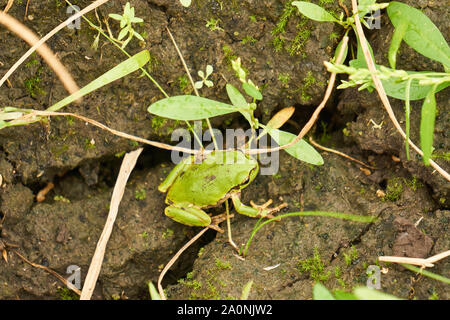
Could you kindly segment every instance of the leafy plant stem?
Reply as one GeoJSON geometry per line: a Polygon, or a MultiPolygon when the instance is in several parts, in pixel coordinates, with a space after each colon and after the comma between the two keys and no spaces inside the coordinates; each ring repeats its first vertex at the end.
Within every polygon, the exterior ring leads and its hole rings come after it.
{"type": "MultiPolygon", "coordinates": [[[[394,126],[404,139],[406,139],[406,135],[395,116],[386,93],[380,80],[377,75],[377,71],[371,56],[368,46],[367,42],[360,20],[359,20],[357,0],[352,0],[352,8],[355,15],[355,23],[356,31],[360,40],[361,45],[366,62],[369,70],[370,70],[375,87],[382,102],[394,126]]],[[[430,158],[429,162],[431,166],[443,176],[446,180],[450,181],[450,174],[448,173],[432,160],[430,158]]],[[[407,140],[411,147],[419,154],[423,156],[422,150],[415,145],[411,140],[407,140]]]]}
{"type": "MultiPolygon", "coordinates": [[[[183,56],[169,28],[167,26],[166,28],[179,56],[188,77],[190,81],[196,96],[199,96],[199,94],[191,75],[183,56]]],[[[205,118],[214,144],[215,150],[219,150],[214,134],[209,118],[205,118]]],[[[201,143],[200,141],[200,145],[202,145],[201,143]]]]}

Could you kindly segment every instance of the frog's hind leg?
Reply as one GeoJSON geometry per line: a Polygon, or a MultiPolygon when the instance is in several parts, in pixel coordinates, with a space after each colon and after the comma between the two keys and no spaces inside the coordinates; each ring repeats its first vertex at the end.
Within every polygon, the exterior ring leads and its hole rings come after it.
{"type": "Polygon", "coordinates": [[[286,207],[288,204],[284,203],[274,208],[267,208],[272,202],[272,200],[267,201],[264,205],[256,205],[251,200],[251,207],[243,204],[240,200],[240,195],[241,194],[237,193],[232,195],[233,204],[237,212],[241,214],[256,218],[261,217],[270,218],[268,219],[275,218],[272,213],[275,213],[286,207]]]}
{"type": "MultiPolygon", "coordinates": [[[[271,214],[278,212],[281,210],[286,207],[287,207],[287,203],[283,203],[280,205],[274,208],[267,208],[273,203],[272,199],[269,199],[267,202],[261,205],[256,205],[251,199],[250,203],[252,207],[253,208],[258,210],[263,213],[267,213],[265,215],[261,215],[268,218],[270,219],[275,218],[277,218],[271,214]]],[[[277,221],[281,221],[280,220],[278,217],[277,221]]]]}

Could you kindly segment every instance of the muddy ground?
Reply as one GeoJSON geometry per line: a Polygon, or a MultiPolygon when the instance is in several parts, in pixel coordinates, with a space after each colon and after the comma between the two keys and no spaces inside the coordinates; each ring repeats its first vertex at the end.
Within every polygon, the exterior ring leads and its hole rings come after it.
{"type": "MultiPolygon", "coordinates": [[[[379,217],[375,223],[365,224],[320,217],[288,218],[266,225],[254,237],[244,262],[234,256],[225,235],[210,231],[181,257],[166,277],[164,285],[170,299],[194,299],[239,298],[244,285],[251,279],[254,283],[250,299],[311,299],[313,282],[320,281],[331,289],[349,290],[367,282],[366,267],[379,264],[388,271],[381,276],[381,290],[406,299],[450,298],[447,284],[416,275],[400,266],[376,262],[379,255],[401,255],[413,257],[427,257],[449,249],[449,183],[423,164],[416,153],[407,161],[401,137],[395,130],[375,93],[346,89],[335,93],[315,128],[315,140],[368,163],[376,168],[367,175],[358,164],[330,153],[322,152],[326,164],[319,167],[304,164],[281,152],[279,172],[272,176],[260,176],[242,192],[244,203],[262,203],[271,198],[275,205],[285,201],[289,205],[283,212],[319,210],[379,217]]],[[[0,260],[0,299],[68,299],[68,293],[54,276],[25,262],[15,254],[15,250],[32,262],[49,267],[65,277],[68,265],[81,266],[83,280],[108,212],[111,194],[124,152],[135,149],[140,145],[111,135],[72,118],[52,118],[48,125],[38,124],[0,130],[0,244],[6,245],[8,261],[0,260]],[[35,196],[49,181],[56,185],[40,204],[35,196]]],[[[322,63],[332,56],[343,30],[333,24],[311,22],[288,8],[288,1],[274,0],[217,1],[197,0],[188,10],[171,0],[130,0],[144,23],[135,27],[147,41],[132,40],[126,49],[132,54],[148,48],[152,57],[148,70],[171,96],[192,93],[177,55],[165,29],[170,27],[194,76],[208,64],[214,65],[213,87],[200,90],[203,96],[227,102],[225,83],[239,84],[231,68],[231,60],[240,56],[252,80],[263,89],[264,99],[258,104],[257,115],[264,124],[279,109],[293,105],[296,109],[293,120],[285,129],[295,132],[304,124],[322,98],[328,77],[322,63]],[[217,21],[215,29],[207,21],[217,21]]],[[[200,230],[180,225],[164,216],[164,196],[156,188],[171,169],[170,153],[147,146],[130,178],[107,250],[94,299],[149,299],[146,283],[157,279],[159,272],[177,250],[200,230]]],[[[87,116],[121,131],[158,141],[170,141],[170,133],[183,124],[151,116],[146,110],[151,103],[164,97],[151,82],[135,73],[87,96],[81,104],[68,106],[64,110],[87,116]]],[[[124,55],[103,38],[97,50],[90,48],[97,34],[83,21],[79,30],[64,29],[48,42],[81,87],[125,59],[124,55]]],[[[10,85],[0,89],[0,107],[10,106],[43,110],[67,95],[52,70],[35,54],[10,77],[10,85]]],[[[16,1],[9,12],[42,37],[67,16],[65,2],[56,0],[29,1],[28,18],[24,19],[26,1],[16,1]]],[[[449,89],[437,93],[438,113],[435,136],[436,160],[447,172],[450,167],[444,156],[448,150],[449,116],[449,89]]],[[[0,75],[4,73],[28,48],[19,38],[0,27],[0,75]]],[[[402,1],[422,9],[449,40],[449,8],[444,3],[433,1],[402,1]]],[[[386,55],[393,30],[387,17],[382,15],[381,29],[368,32],[377,63],[387,65],[386,55]]],[[[398,69],[442,71],[440,66],[416,53],[403,43],[400,49],[398,69]]],[[[246,243],[257,220],[238,215],[231,223],[235,243],[246,243]]],[[[213,118],[213,125],[221,129],[246,126],[240,117],[213,118]]],[[[125,1],[111,1],[98,9],[99,18],[107,17],[109,13],[121,13],[125,1]]],[[[431,271],[448,277],[450,273],[448,259],[437,263],[431,271]]],[[[412,139],[418,142],[419,112],[412,112],[412,139]]],[[[404,118],[402,102],[391,99],[397,117],[403,125],[404,118]]],[[[338,13],[343,10],[332,1],[312,1],[338,13]]],[[[110,19],[111,31],[117,35],[119,25],[110,19]]],[[[73,0],[82,8],[90,2],[73,0]]],[[[419,110],[421,102],[413,102],[413,109],[419,110]]],[[[87,18],[98,23],[92,12],[87,18]]],[[[7,1],[0,1],[1,9],[7,1]]]]}

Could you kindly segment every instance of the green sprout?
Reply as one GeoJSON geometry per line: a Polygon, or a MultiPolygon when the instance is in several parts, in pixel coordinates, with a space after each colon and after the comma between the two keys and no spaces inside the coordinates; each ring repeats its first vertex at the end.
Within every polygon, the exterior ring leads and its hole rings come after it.
{"type": "Polygon", "coordinates": [[[213,70],[213,68],[211,65],[207,65],[206,70],[206,76],[205,73],[201,70],[199,70],[198,73],[199,77],[203,79],[202,80],[195,82],[195,88],[197,89],[201,89],[205,84],[207,87],[211,87],[213,86],[213,82],[207,79],[212,74],[213,70]]]}
{"type": "Polygon", "coordinates": [[[131,7],[128,1],[125,6],[123,15],[115,14],[113,13],[108,15],[110,18],[120,21],[121,30],[116,40],[120,41],[128,35],[128,37],[122,44],[122,49],[126,47],[126,46],[132,39],[134,37],[138,38],[141,41],[145,41],[143,37],[137,32],[133,28],[132,23],[142,23],[144,19],[135,17],[134,7],[131,7]]]}

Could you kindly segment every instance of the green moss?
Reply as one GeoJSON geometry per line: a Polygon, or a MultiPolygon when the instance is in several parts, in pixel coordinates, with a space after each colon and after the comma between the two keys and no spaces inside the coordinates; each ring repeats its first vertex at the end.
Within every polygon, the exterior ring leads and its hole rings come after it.
{"type": "Polygon", "coordinates": [[[279,73],[278,78],[278,80],[282,83],[284,87],[288,87],[288,84],[290,80],[290,75],[287,73],[279,73]]]}
{"type": "Polygon", "coordinates": [[[136,190],[135,193],[135,199],[138,200],[145,200],[146,198],[146,190],[144,189],[139,189],[141,190],[136,190]]]}
{"type": "Polygon", "coordinates": [[[319,282],[324,282],[328,280],[330,275],[330,272],[325,273],[325,268],[318,251],[317,247],[315,247],[313,256],[307,259],[303,260],[299,260],[297,267],[300,273],[309,273],[309,275],[314,281],[319,282]]]}
{"type": "Polygon", "coordinates": [[[177,78],[179,87],[182,92],[188,95],[192,93],[193,90],[191,86],[188,77],[185,75],[183,75],[177,78]]]}
{"type": "Polygon", "coordinates": [[[336,266],[335,269],[335,276],[337,281],[343,290],[344,289],[346,288],[346,284],[344,280],[342,278],[342,271],[340,267],[338,266],[336,266]]]}
{"type": "Polygon", "coordinates": [[[164,232],[162,236],[163,239],[170,238],[172,235],[173,237],[174,232],[175,231],[169,228],[167,228],[164,232]]]}
{"type": "Polygon", "coordinates": [[[398,178],[388,179],[385,195],[386,194],[382,199],[384,201],[388,200],[394,202],[400,199],[400,197],[403,191],[403,188],[402,179],[398,178]]]}
{"type": "Polygon", "coordinates": [[[56,201],[58,201],[66,203],[70,203],[70,200],[61,195],[57,195],[55,196],[54,196],[53,200],[56,201]]]}
{"type": "Polygon", "coordinates": [[[232,49],[229,45],[225,44],[226,45],[223,45],[222,49],[225,57],[224,58],[227,64],[231,67],[231,63],[232,61],[237,59],[237,57],[234,53],[232,49]]]}
{"type": "Polygon", "coordinates": [[[305,25],[307,21],[308,20],[304,19],[298,23],[297,28],[299,30],[296,35],[291,45],[288,50],[289,54],[292,55],[301,55],[304,59],[306,56],[306,54],[303,49],[311,34],[311,30],[305,28],[305,25]]]}
{"type": "Polygon", "coordinates": [[[248,35],[244,37],[241,41],[242,44],[246,44],[248,43],[253,44],[257,42],[258,40],[251,36],[248,35]]]}
{"type": "Polygon", "coordinates": [[[93,139],[86,138],[84,141],[85,144],[84,145],[85,150],[94,149],[95,147],[95,141],[91,140],[93,139]]]}
{"type": "Polygon", "coordinates": [[[148,233],[145,231],[143,232],[140,234],[139,234],[143,239],[147,239],[148,237],[148,233]]]}
{"type": "Polygon", "coordinates": [[[223,261],[218,258],[216,258],[215,261],[216,267],[222,270],[232,270],[232,266],[230,262],[223,261]]]}
{"type": "Polygon", "coordinates": [[[206,23],[206,25],[205,26],[212,31],[224,31],[224,29],[219,26],[220,20],[221,19],[210,18],[206,23]]]}
{"type": "Polygon", "coordinates": [[[40,77],[42,72],[42,67],[39,67],[33,77],[29,78],[27,78],[24,82],[25,87],[28,92],[33,98],[37,96],[38,95],[45,95],[46,93],[39,85],[41,81],[40,77]]]}
{"type": "Polygon", "coordinates": [[[344,259],[346,265],[349,266],[355,261],[357,260],[359,255],[356,248],[353,246],[352,245],[351,250],[349,253],[343,253],[344,259]]]}
{"type": "Polygon", "coordinates": [[[302,101],[306,102],[310,100],[311,98],[312,97],[307,94],[307,89],[316,83],[316,80],[311,71],[308,71],[307,75],[306,76],[303,80],[303,85],[301,89],[301,97],[302,101]]]}
{"type": "Polygon", "coordinates": [[[450,152],[445,152],[439,153],[437,152],[432,155],[433,160],[434,159],[442,159],[446,161],[450,161],[450,152]]]}
{"type": "Polygon", "coordinates": [[[423,184],[418,180],[416,176],[412,176],[414,177],[410,180],[404,179],[404,181],[405,185],[412,189],[413,191],[417,191],[418,189],[423,187],[423,184]]]}
{"type": "Polygon", "coordinates": [[[440,298],[434,287],[432,290],[432,292],[430,296],[429,296],[428,300],[440,300],[440,298]]]}
{"type": "Polygon", "coordinates": [[[305,58],[306,54],[303,49],[311,34],[310,28],[306,28],[306,24],[308,20],[305,16],[301,15],[299,17],[299,21],[296,26],[298,31],[295,37],[287,47],[285,44],[285,39],[283,35],[286,31],[287,26],[292,16],[298,12],[297,8],[292,5],[292,0],[286,2],[281,15],[275,27],[271,32],[273,39],[273,44],[275,51],[279,51],[286,46],[286,50],[288,51],[290,55],[300,55],[305,58]]]}
{"type": "Polygon", "coordinates": [[[59,296],[60,300],[79,300],[79,296],[68,288],[64,287],[65,288],[59,288],[57,289],[57,293],[59,296]]]}

